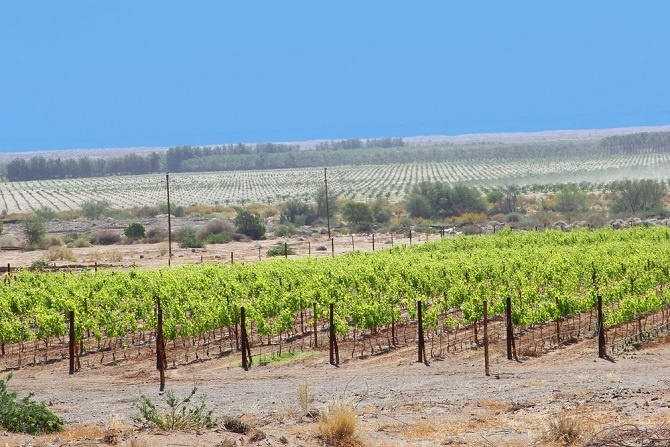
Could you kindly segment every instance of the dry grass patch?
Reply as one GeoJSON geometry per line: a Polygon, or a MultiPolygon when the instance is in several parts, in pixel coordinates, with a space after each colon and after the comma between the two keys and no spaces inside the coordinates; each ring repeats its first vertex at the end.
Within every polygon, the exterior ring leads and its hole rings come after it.
{"type": "Polygon", "coordinates": [[[592,438],[595,432],[595,421],[585,412],[589,410],[580,410],[578,409],[565,411],[558,414],[550,415],[545,429],[540,438],[541,442],[549,443],[547,445],[566,446],[582,446],[587,444],[592,438]]]}
{"type": "Polygon", "coordinates": [[[356,434],[358,423],[356,410],[352,405],[345,402],[337,402],[332,405],[330,409],[323,414],[318,422],[317,428],[318,436],[322,439],[329,445],[340,447],[354,447],[362,445],[356,434]]]}

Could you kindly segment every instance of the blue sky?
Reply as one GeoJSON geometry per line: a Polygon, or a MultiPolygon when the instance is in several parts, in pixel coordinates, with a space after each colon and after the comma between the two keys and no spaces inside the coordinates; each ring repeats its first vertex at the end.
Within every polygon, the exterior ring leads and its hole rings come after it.
{"type": "Polygon", "coordinates": [[[431,135],[623,127],[670,124],[670,37],[666,23],[670,13],[670,2],[564,1],[559,2],[337,1],[252,1],[17,1],[0,2],[0,152],[60,149],[190,145],[225,143],[431,135]]]}

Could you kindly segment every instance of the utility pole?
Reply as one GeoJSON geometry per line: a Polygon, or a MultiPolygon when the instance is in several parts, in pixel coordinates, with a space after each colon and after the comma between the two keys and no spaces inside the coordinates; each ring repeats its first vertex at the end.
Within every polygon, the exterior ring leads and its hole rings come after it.
{"type": "Polygon", "coordinates": [[[327,178],[327,168],[324,168],[324,178],[325,196],[326,206],[327,222],[328,238],[331,239],[330,219],[329,208],[329,199],[328,195],[327,178]]]}
{"type": "Polygon", "coordinates": [[[170,173],[166,172],[166,177],[167,199],[167,203],[168,225],[168,266],[171,266],[171,259],[172,255],[171,244],[172,240],[171,225],[171,219],[170,196],[170,191],[169,174],[170,173]]]}

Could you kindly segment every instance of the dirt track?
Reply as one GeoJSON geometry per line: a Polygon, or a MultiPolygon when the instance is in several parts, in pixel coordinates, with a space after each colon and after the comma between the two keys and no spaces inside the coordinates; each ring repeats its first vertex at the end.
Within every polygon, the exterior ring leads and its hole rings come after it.
{"type": "MultiPolygon", "coordinates": [[[[448,356],[427,366],[416,362],[414,347],[406,347],[382,355],[345,361],[338,369],[328,364],[328,352],[321,351],[303,359],[281,364],[254,366],[247,372],[227,359],[211,360],[167,370],[167,386],[184,396],[195,383],[217,416],[241,416],[268,437],[254,445],[280,445],[282,437],[290,445],[322,445],[315,436],[316,422],[302,415],[297,397],[298,386],[306,381],[316,393],[313,408],[324,409],[337,400],[345,400],[355,405],[359,416],[361,441],[370,446],[428,446],[449,444],[478,445],[530,445],[540,439],[551,420],[566,414],[577,415],[585,426],[592,425],[601,428],[629,423],[648,425],[670,422],[670,351],[667,344],[659,344],[609,361],[596,358],[593,340],[587,340],[536,358],[509,362],[499,351],[493,355],[490,377],[484,377],[482,350],[448,356]]],[[[68,433],[37,438],[1,433],[0,438],[11,446],[26,445],[105,445],[102,438],[114,429],[119,432],[118,445],[214,446],[226,439],[247,441],[248,437],[228,432],[221,428],[194,433],[166,433],[143,431],[132,421],[137,412],[132,403],[141,393],[158,400],[158,378],[151,358],[116,365],[88,368],[69,376],[66,361],[14,371],[13,386],[24,392],[31,390],[67,421],[71,433],[88,433],[89,440],[68,441],[68,433]]]]}

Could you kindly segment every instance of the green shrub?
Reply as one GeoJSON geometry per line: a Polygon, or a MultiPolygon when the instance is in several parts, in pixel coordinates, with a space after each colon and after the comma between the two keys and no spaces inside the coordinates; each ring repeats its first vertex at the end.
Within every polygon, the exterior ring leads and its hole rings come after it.
{"type": "Polygon", "coordinates": [[[17,391],[8,392],[7,383],[13,375],[10,373],[5,380],[0,380],[0,427],[12,432],[34,434],[52,433],[62,430],[64,421],[51,411],[42,403],[35,402],[32,398],[35,394],[31,393],[22,399],[17,400],[17,391]]]}
{"type": "Polygon", "coordinates": [[[279,245],[278,245],[271,248],[267,251],[267,255],[272,257],[277,256],[284,256],[285,254],[290,255],[295,255],[296,253],[294,249],[290,247],[283,244],[279,245]]]}
{"type": "Polygon", "coordinates": [[[218,234],[212,234],[208,235],[204,240],[203,238],[203,242],[207,244],[223,244],[227,243],[231,241],[231,237],[228,234],[222,233],[218,234]]]}
{"type": "Polygon", "coordinates": [[[145,237],[145,228],[142,224],[138,222],[134,222],[129,225],[124,231],[124,235],[130,239],[141,239],[145,237]]]}
{"type": "Polygon", "coordinates": [[[95,238],[95,243],[98,245],[112,245],[117,243],[121,241],[121,236],[117,233],[110,230],[103,230],[96,233],[95,238]]]}
{"type": "Polygon", "coordinates": [[[176,396],[172,390],[167,390],[165,394],[165,402],[167,406],[167,410],[160,410],[148,396],[141,395],[139,399],[132,404],[141,412],[135,419],[138,422],[145,423],[152,427],[168,430],[194,430],[204,428],[210,428],[214,426],[216,422],[213,416],[213,410],[207,410],[203,396],[196,405],[192,401],[198,388],[194,386],[189,394],[183,398],[176,396]]]}
{"type": "Polygon", "coordinates": [[[299,232],[295,227],[293,224],[289,223],[287,224],[282,224],[278,226],[274,233],[276,237],[284,237],[299,234],[299,232]]]}

